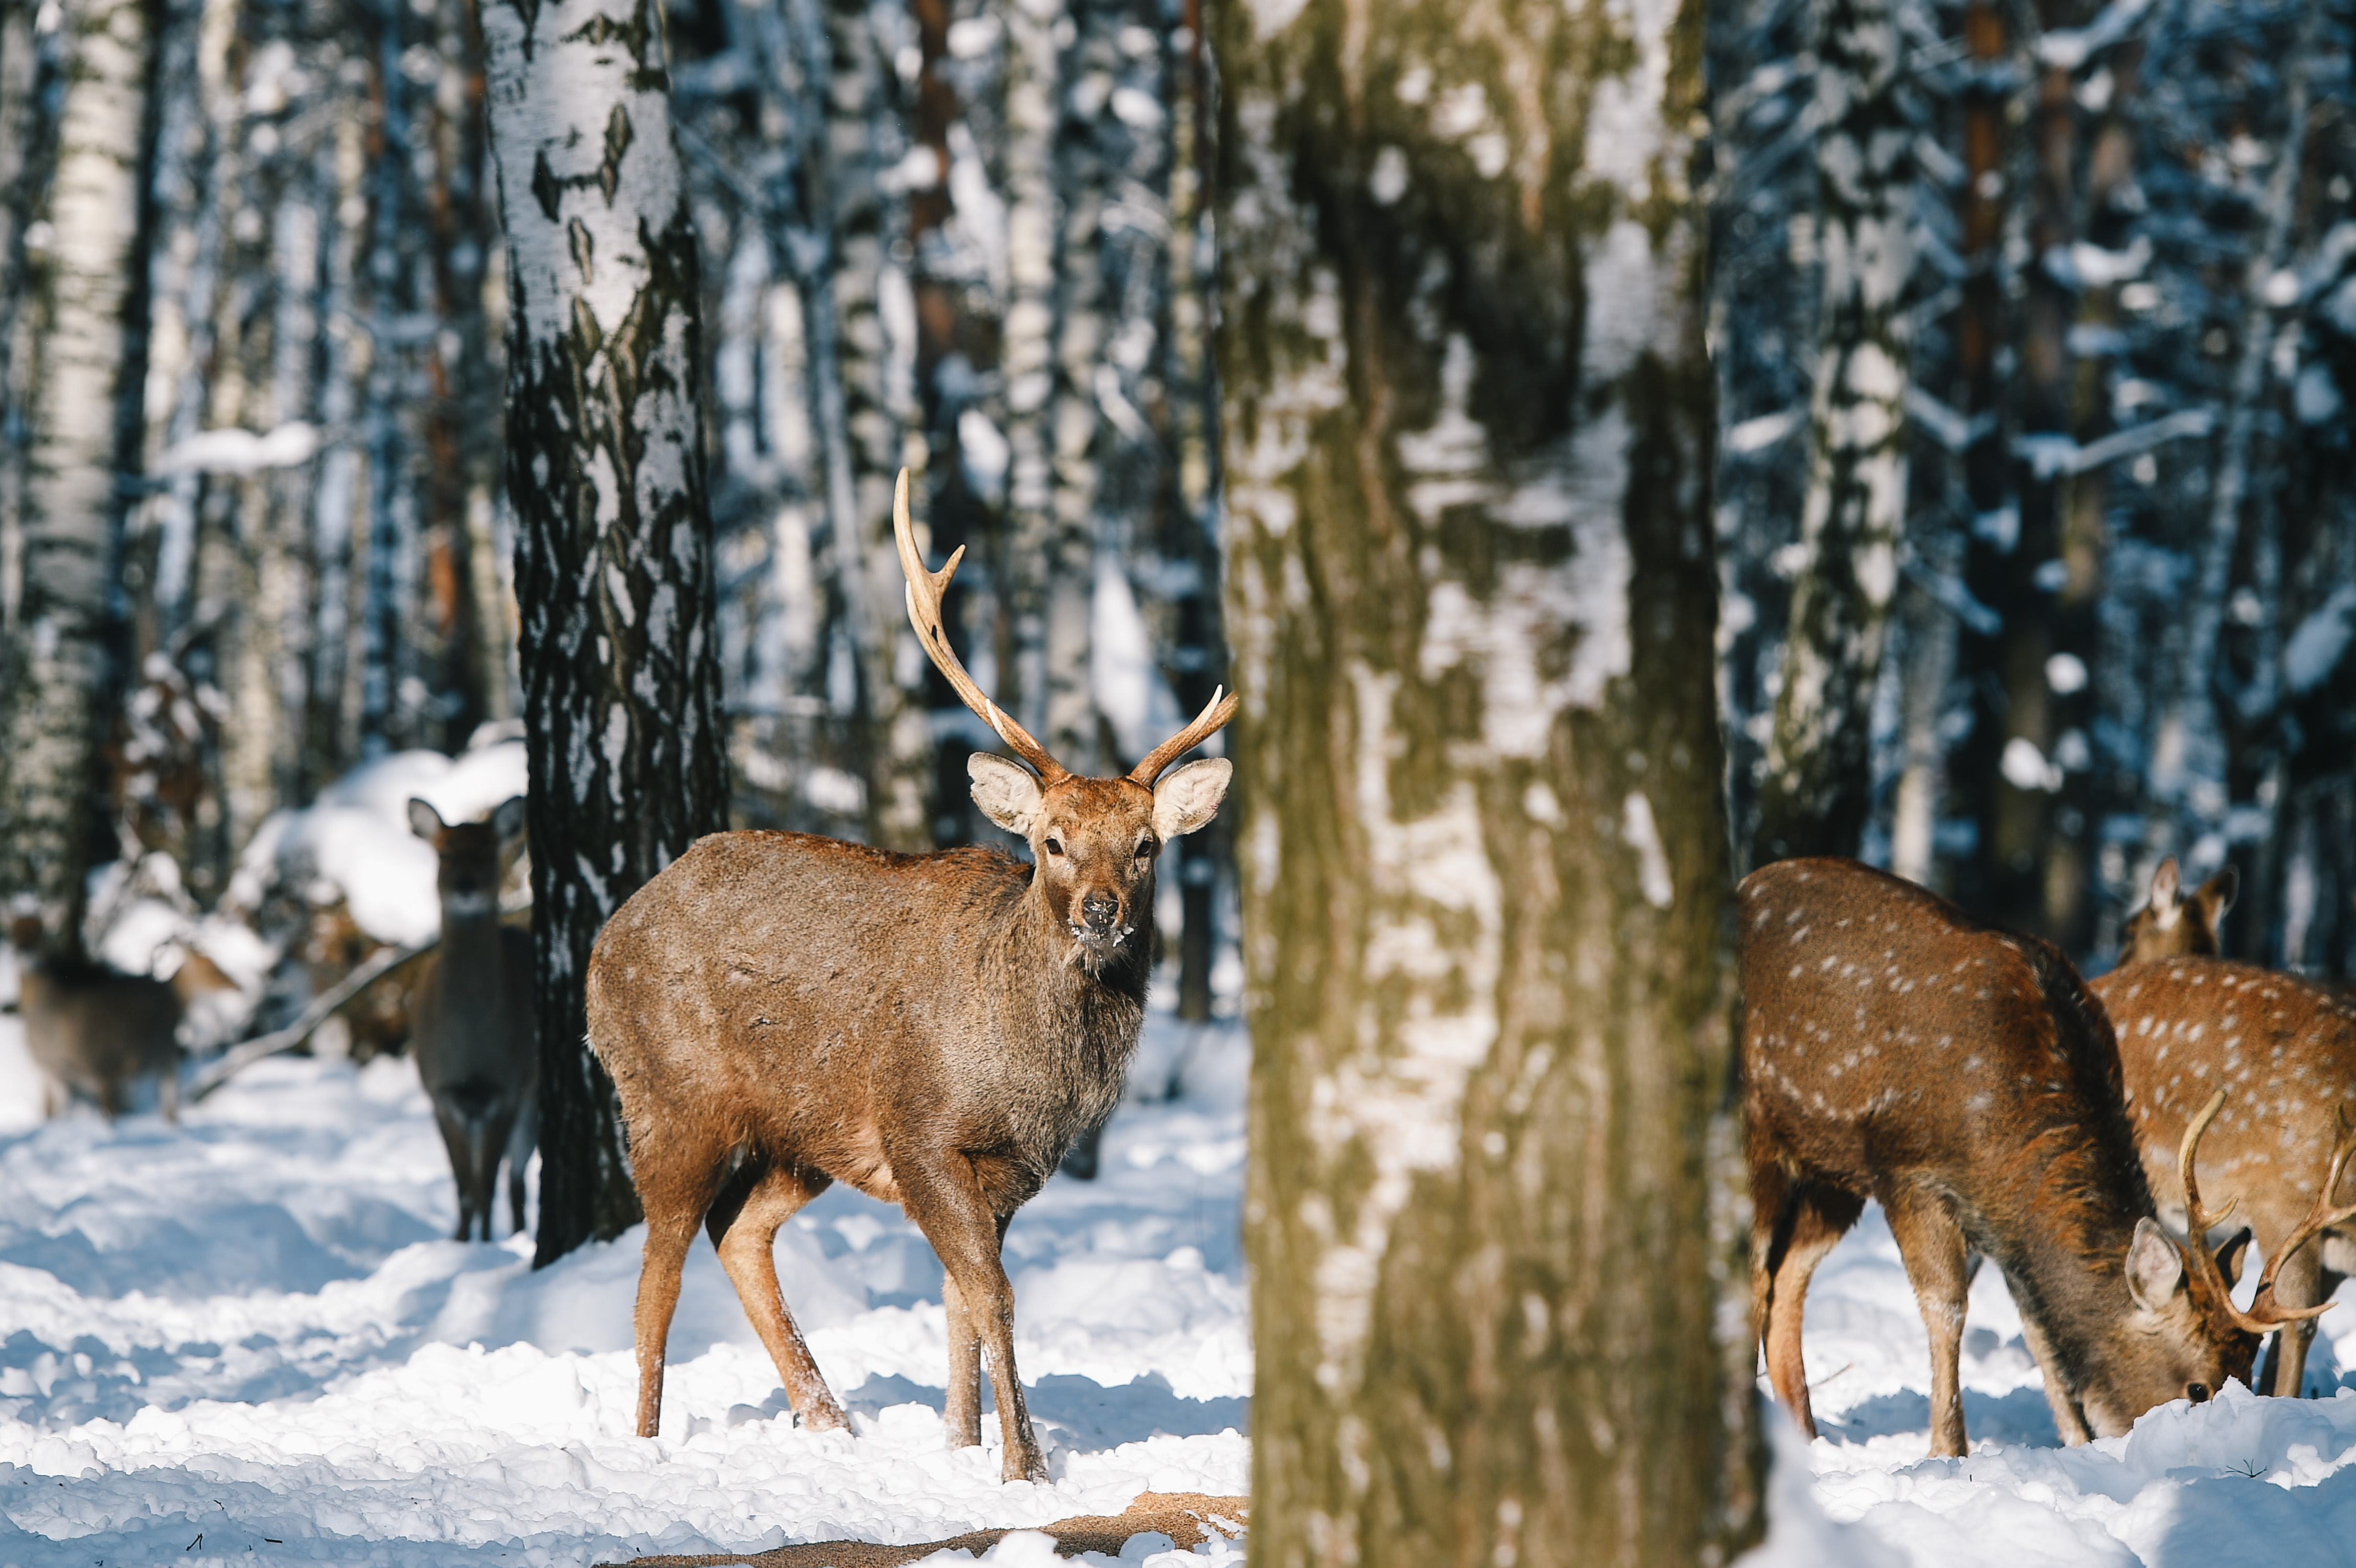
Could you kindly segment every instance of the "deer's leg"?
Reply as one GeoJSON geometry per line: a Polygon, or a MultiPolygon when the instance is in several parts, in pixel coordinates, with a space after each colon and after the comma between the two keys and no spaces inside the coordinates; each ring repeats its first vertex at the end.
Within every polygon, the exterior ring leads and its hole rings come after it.
{"type": "Polygon", "coordinates": [[[511,1129],[506,1150],[509,1173],[509,1190],[513,1233],[522,1233],[526,1227],[526,1181],[529,1158],[537,1146],[538,1124],[536,1096],[527,1095],[511,1129]]]}
{"type": "Polygon", "coordinates": [[[1049,1477],[1028,1416],[1012,1347],[1013,1295],[1000,1255],[1005,1221],[991,1209],[971,1162],[958,1152],[926,1149],[894,1156],[893,1164],[907,1211],[939,1256],[959,1298],[971,1332],[989,1358],[1003,1445],[1001,1479],[1045,1481],[1049,1477]]]}
{"type": "Polygon", "coordinates": [[[2082,1445],[2094,1438],[2075,1394],[2062,1375],[2060,1360],[2041,1326],[2034,1317],[2024,1315],[2022,1322],[2024,1342],[2039,1366],[2059,1435],[2065,1445],[2082,1445]]]}
{"type": "Polygon", "coordinates": [[[1965,1456],[1968,1450],[1960,1392],[1959,1361],[1968,1285],[1964,1232],[1941,1200],[1933,1196],[1908,1191],[1886,1195],[1884,1206],[1929,1336],[1932,1371],[1931,1453],[1935,1456],[1965,1456]]]}
{"type": "Polygon", "coordinates": [[[814,1430],[846,1430],[848,1419],[828,1387],[782,1297],[774,1255],[775,1236],[786,1220],[831,1183],[822,1173],[771,1164],[744,1173],[724,1190],[706,1219],[708,1232],[752,1324],[773,1360],[790,1404],[803,1426],[814,1430]]]}
{"type": "Polygon", "coordinates": [[[703,1202],[659,1204],[649,1200],[642,1187],[641,1199],[647,1216],[648,1229],[634,1315],[634,1340],[638,1371],[637,1435],[650,1439],[658,1435],[668,1335],[680,1295],[685,1258],[705,1206],[703,1202]]]}
{"type": "MultiPolygon", "coordinates": [[[[2269,1342],[2265,1371],[2259,1381],[2261,1390],[2280,1397],[2297,1398],[2303,1381],[2304,1365],[2315,1330],[2314,1318],[2282,1324],[2269,1342]]],[[[2310,1307],[2327,1298],[2322,1287],[2322,1266],[2319,1242],[2310,1242],[2283,1262],[2276,1276],[2275,1302],[2286,1307],[2310,1307]]]]}
{"type": "Polygon", "coordinates": [[[458,1218],[453,1239],[463,1243],[471,1240],[475,1187],[472,1176],[473,1158],[472,1143],[466,1127],[450,1113],[436,1105],[436,1121],[451,1164],[457,1200],[458,1218]]]}
{"type": "Polygon", "coordinates": [[[980,1441],[980,1340],[972,1316],[967,1311],[954,1276],[945,1274],[943,1291],[948,1341],[948,1385],[944,1415],[944,1426],[950,1447],[979,1447],[980,1441]]]}
{"type": "Polygon", "coordinates": [[[1778,1168],[1754,1168],[1753,1294],[1756,1317],[1764,1342],[1770,1379],[1776,1394],[1807,1438],[1817,1436],[1804,1368],[1802,1337],[1804,1298],[1814,1270],[1858,1219],[1863,1201],[1837,1189],[1792,1179],[1778,1168]]]}

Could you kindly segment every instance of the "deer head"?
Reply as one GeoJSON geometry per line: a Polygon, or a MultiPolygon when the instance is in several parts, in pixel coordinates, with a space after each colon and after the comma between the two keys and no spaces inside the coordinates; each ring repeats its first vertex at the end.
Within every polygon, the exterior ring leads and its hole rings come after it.
{"type": "Polygon", "coordinates": [[[525,829],[526,800],[517,795],[499,805],[487,823],[445,824],[433,805],[422,799],[411,798],[406,808],[412,833],[434,847],[439,860],[437,888],[445,918],[487,918],[497,915],[503,853],[519,840],[525,829]]]}
{"type": "Polygon", "coordinates": [[[2178,863],[2172,856],[2163,860],[2153,875],[2147,900],[2124,924],[2121,965],[2182,955],[2212,955],[2219,954],[2218,925],[2235,900],[2239,880],[2234,867],[2226,866],[2202,883],[2190,899],[2183,897],[2178,863]]]}
{"type": "Polygon", "coordinates": [[[908,507],[908,474],[902,470],[895,491],[894,518],[911,623],[930,658],[964,701],[1028,767],[980,752],[968,758],[972,798],[991,822],[1029,841],[1038,869],[1036,884],[1065,963],[1096,972],[1136,950],[1127,946],[1151,904],[1155,861],[1167,840],[1204,827],[1215,814],[1232,776],[1232,764],[1224,758],[1201,759],[1162,776],[1173,762],[1205,741],[1233,718],[1237,698],[1217,690],[1199,716],[1119,779],[1074,775],[980,690],[952,648],[942,624],[941,599],[964,554],[961,546],[937,574],[927,571],[914,537],[908,507]]]}

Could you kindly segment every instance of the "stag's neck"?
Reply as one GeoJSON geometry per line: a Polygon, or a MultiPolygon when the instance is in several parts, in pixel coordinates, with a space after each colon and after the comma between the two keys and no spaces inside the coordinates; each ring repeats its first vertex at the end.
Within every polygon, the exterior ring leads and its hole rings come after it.
{"type": "Polygon", "coordinates": [[[2114,1332],[2132,1309],[2125,1271],[2137,1218],[2153,1213],[2150,1193],[2133,1152],[2104,1147],[2115,1140],[2090,1136],[2062,1151],[2040,1168],[2028,1170],[2003,1200],[2014,1217],[2009,1224],[1986,1226],[1971,1239],[2000,1266],[2022,1315],[2040,1328],[2059,1356],[2065,1381],[2082,1399],[2088,1384],[2107,1378],[2114,1332]]]}

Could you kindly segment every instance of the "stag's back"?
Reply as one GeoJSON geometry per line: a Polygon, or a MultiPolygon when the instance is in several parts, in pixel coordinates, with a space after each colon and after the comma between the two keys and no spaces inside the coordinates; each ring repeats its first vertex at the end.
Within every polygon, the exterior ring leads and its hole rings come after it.
{"type": "MultiPolygon", "coordinates": [[[[1952,1195],[1967,1235],[1999,1259],[2038,1242],[2040,1195],[2062,1190],[2104,1197],[2124,1218],[2117,1235],[2067,1237],[2078,1248],[2106,1251],[2149,1205],[2122,1104],[2117,1051],[2107,1019],[2065,959],[2047,943],[1984,927],[1927,890],[1848,861],[1793,860],[1768,866],[1745,880],[1739,893],[1744,1060],[1754,1152],[1861,1194],[1891,1181],[1931,1182],[1952,1195]]],[[[2047,1215],[2083,1214],[2076,1203],[2047,1215]]]]}

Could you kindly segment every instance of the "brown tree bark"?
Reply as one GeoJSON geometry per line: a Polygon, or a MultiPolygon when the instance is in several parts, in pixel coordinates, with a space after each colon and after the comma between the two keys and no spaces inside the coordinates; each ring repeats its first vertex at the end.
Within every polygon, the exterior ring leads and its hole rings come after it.
{"type": "Polygon", "coordinates": [[[1700,206],[1687,182],[1700,107],[1699,12],[1314,0],[1302,8],[1227,6],[1218,20],[1229,633],[1243,705],[1235,747],[1254,1072],[1247,1220],[1256,1349],[1252,1559],[1262,1564],[1720,1563],[1756,1533],[1760,1465],[1736,1212],[1726,918],[1730,875],[1714,692],[1710,376],[1700,335],[1700,206]]]}

